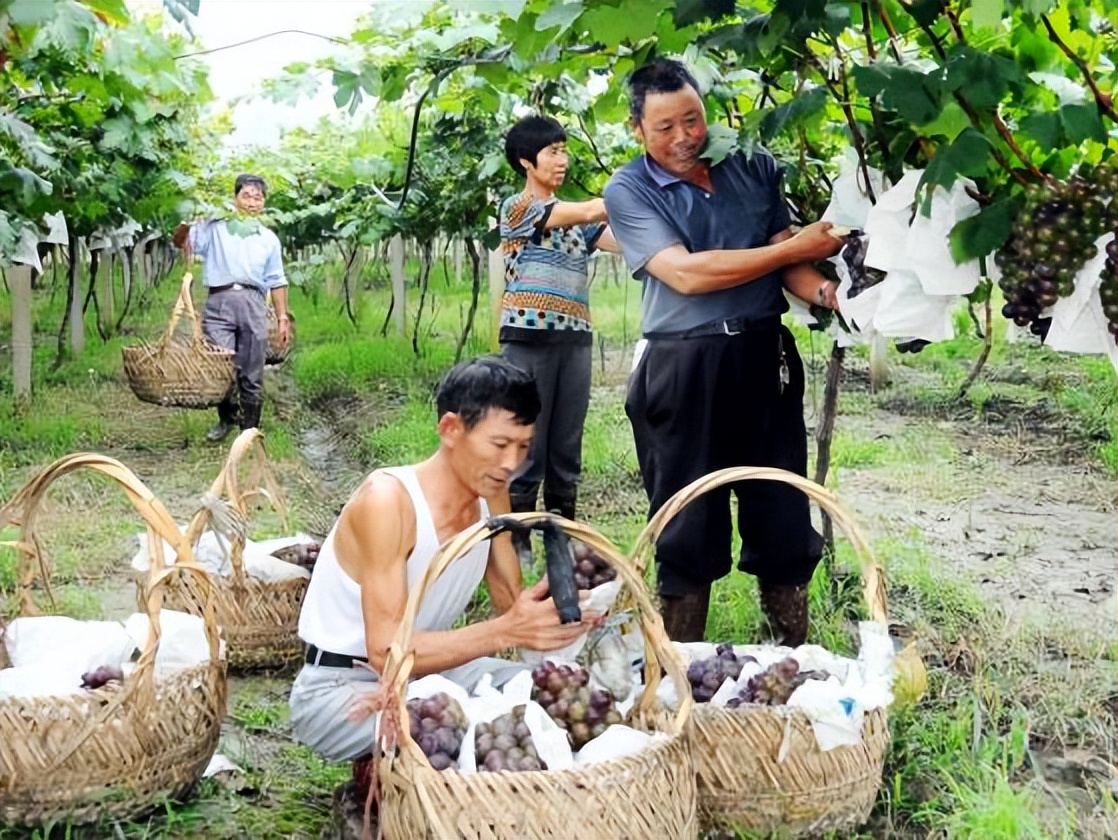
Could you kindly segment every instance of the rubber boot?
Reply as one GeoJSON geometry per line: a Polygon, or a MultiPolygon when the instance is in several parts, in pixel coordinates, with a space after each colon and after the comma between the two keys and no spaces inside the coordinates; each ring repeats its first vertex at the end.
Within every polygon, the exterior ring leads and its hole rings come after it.
{"type": "Polygon", "coordinates": [[[709,585],[701,590],[678,597],[660,596],[660,611],[668,637],[673,641],[684,642],[693,642],[702,641],[704,637],[709,607],[710,589],[709,585]]]}
{"type": "Polygon", "coordinates": [[[233,429],[237,422],[237,402],[232,398],[227,396],[217,407],[219,422],[206,433],[206,440],[210,442],[222,442],[233,429]]]}
{"type": "MultiPolygon", "coordinates": [[[[534,558],[531,542],[531,533],[512,533],[511,538],[518,555],[522,568],[528,568],[532,566],[534,558]]],[[[511,509],[513,513],[532,512],[536,510],[537,491],[530,494],[522,493],[510,494],[511,509]]]]}
{"type": "Polygon", "coordinates": [[[767,584],[759,581],[761,606],[777,644],[793,647],[797,647],[806,641],[809,622],[807,585],[792,586],[767,584]]]}
{"type": "Polygon", "coordinates": [[[241,431],[254,428],[259,428],[262,409],[262,404],[258,403],[246,403],[242,405],[242,414],[240,424],[241,431]]]}
{"type": "Polygon", "coordinates": [[[576,517],[577,497],[577,492],[573,493],[554,494],[545,490],[544,495],[544,505],[546,510],[573,521],[576,517]]]}

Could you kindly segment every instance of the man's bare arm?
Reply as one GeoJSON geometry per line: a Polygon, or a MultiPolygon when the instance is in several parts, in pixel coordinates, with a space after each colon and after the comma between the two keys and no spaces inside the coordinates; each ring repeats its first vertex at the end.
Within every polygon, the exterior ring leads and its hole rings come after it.
{"type": "Polygon", "coordinates": [[[830,223],[818,222],[805,227],[797,234],[777,243],[748,249],[716,250],[691,253],[682,245],[673,245],[658,253],[647,262],[646,269],[654,277],[682,294],[701,294],[742,285],[791,265],[829,257],[842,248],[842,242],[828,234],[830,223]]]}
{"type": "MultiPolygon", "coordinates": [[[[491,542],[489,557],[485,575],[491,602],[498,614],[503,614],[512,608],[522,589],[523,584],[519,558],[512,541],[510,534],[506,532],[495,537],[491,542]]],[[[511,511],[511,505],[507,492],[487,500],[490,516],[502,515],[511,511]]]]}
{"type": "MultiPolygon", "coordinates": [[[[785,268],[783,272],[784,287],[793,295],[806,303],[837,310],[836,284],[825,277],[809,263],[800,263],[785,268]]],[[[770,243],[774,244],[790,239],[793,235],[790,230],[785,230],[770,239],[770,243]]]]}

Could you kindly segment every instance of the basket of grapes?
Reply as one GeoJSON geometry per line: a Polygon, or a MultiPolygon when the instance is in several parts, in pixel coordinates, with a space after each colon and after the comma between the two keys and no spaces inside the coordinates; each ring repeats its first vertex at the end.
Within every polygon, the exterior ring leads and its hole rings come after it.
{"type": "Polygon", "coordinates": [[[685,673],[641,580],[617,549],[588,526],[542,513],[520,513],[480,523],[449,540],[436,555],[422,581],[411,592],[397,635],[390,648],[384,670],[384,708],[380,721],[374,773],[379,825],[387,837],[430,838],[471,837],[500,838],[682,838],[698,836],[695,777],[687,731],[691,704],[685,673]],[[624,723],[608,692],[591,687],[584,668],[544,663],[513,678],[522,684],[524,696],[501,707],[495,697],[492,715],[476,716],[477,702],[471,699],[470,730],[463,733],[457,710],[433,709],[426,716],[406,700],[412,663],[411,639],[415,617],[425,592],[444,570],[475,546],[516,524],[556,528],[586,545],[613,566],[624,586],[632,589],[646,643],[646,682],[649,687],[628,711],[624,723]],[[609,738],[610,729],[644,740],[639,751],[620,750],[594,762],[582,755],[609,738]],[[683,701],[672,711],[661,705],[655,692],[665,672],[683,701]],[[572,750],[581,747],[581,761],[572,759],[572,750]]]}
{"type": "MultiPolygon", "coordinates": [[[[704,644],[678,646],[686,659],[688,647],[694,651],[688,666],[689,696],[695,703],[692,713],[692,742],[697,775],[699,820],[702,827],[763,832],[781,831],[783,836],[800,836],[860,825],[867,819],[881,784],[883,763],[889,740],[885,702],[859,711],[860,729],[843,745],[821,744],[808,712],[788,702],[800,687],[812,682],[811,688],[826,686],[832,671],[859,665],[813,645],[795,649],[761,646],[738,647],[704,644]],[[800,651],[815,649],[822,668],[800,651]]],[[[864,538],[830,492],[803,477],[779,469],[742,467],[713,472],[679,491],[656,513],[638,538],[631,556],[637,569],[647,568],[658,538],[669,521],[686,505],[710,489],[747,480],[776,480],[794,485],[811,497],[849,539],[862,565],[863,588],[872,621],[864,630],[891,647],[886,631],[886,607],[883,577],[864,538]]],[[[881,678],[886,699],[890,674],[881,678]]]]}

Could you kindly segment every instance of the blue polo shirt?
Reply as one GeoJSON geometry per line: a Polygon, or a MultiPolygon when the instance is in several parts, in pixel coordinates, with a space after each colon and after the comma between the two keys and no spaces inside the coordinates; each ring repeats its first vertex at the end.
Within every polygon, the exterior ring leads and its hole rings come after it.
{"type": "Polygon", "coordinates": [[[734,318],[758,319],[781,314],[788,310],[781,273],[776,271],[742,285],[705,294],[683,295],[649,274],[645,267],[650,259],[671,245],[682,244],[692,253],[710,250],[746,249],[767,245],[772,236],[789,228],[791,218],[781,192],[779,171],[771,154],[759,149],[749,158],[739,151],[710,168],[711,193],[664,170],[645,154],[615,172],[604,192],[610,228],[635,279],[642,281],[642,331],[646,333],[682,331],[716,320],[734,318]]]}

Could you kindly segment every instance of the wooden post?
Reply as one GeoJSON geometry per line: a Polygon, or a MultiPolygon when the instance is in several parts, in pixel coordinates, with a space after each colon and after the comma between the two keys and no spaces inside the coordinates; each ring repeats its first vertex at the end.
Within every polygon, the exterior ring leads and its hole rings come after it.
{"type": "Polygon", "coordinates": [[[12,304],[12,353],[14,397],[17,401],[29,399],[31,395],[32,379],[32,344],[31,267],[15,263],[6,271],[11,292],[12,304]]]}
{"type": "Polygon", "coordinates": [[[456,236],[452,239],[455,285],[456,287],[461,285],[464,259],[464,250],[461,238],[456,236]]]}
{"type": "Polygon", "coordinates": [[[870,371],[871,393],[877,393],[885,389],[889,384],[889,374],[887,356],[887,338],[879,333],[875,332],[871,335],[870,346],[870,371]]]}
{"type": "Polygon", "coordinates": [[[71,349],[75,357],[79,355],[84,351],[85,343],[84,320],[83,314],[84,302],[81,293],[79,266],[83,265],[82,255],[84,251],[83,242],[80,238],[73,238],[69,279],[71,287],[69,330],[71,349]]]}
{"type": "MultiPolygon", "coordinates": [[[[505,272],[503,255],[500,247],[488,252],[488,276],[490,311],[490,339],[489,344],[491,352],[496,352],[500,349],[499,338],[499,333],[501,302],[505,284],[505,272]]],[[[496,226],[496,220],[490,218],[490,229],[496,226]]]]}
{"type": "Polygon", "coordinates": [[[404,276],[404,244],[401,235],[396,235],[390,240],[389,247],[393,301],[393,314],[396,334],[401,336],[405,334],[406,306],[406,300],[404,276]]]}

